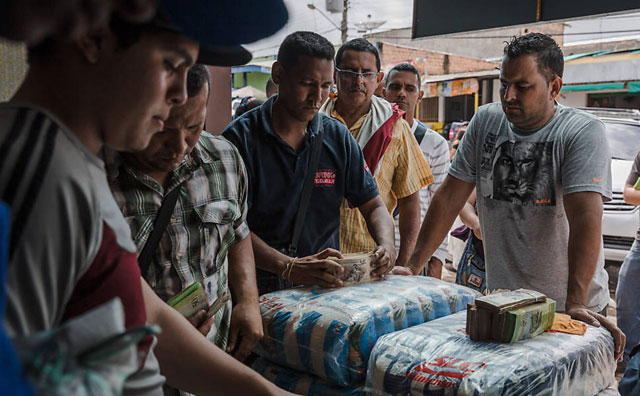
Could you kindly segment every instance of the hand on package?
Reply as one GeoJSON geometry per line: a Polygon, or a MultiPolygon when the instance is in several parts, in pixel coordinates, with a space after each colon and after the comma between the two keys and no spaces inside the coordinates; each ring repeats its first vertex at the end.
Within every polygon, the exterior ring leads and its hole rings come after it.
{"type": "Polygon", "coordinates": [[[589,310],[582,305],[566,303],[566,313],[570,315],[572,319],[579,320],[593,326],[598,327],[602,325],[610,331],[614,339],[615,349],[614,353],[615,357],[618,362],[622,361],[624,349],[626,341],[626,337],[622,331],[610,320],[604,316],[589,310]]]}
{"type": "Polygon", "coordinates": [[[379,246],[374,250],[375,257],[371,263],[372,269],[371,275],[377,278],[383,278],[394,268],[396,257],[395,247],[387,248],[379,246]]]}
{"type": "Polygon", "coordinates": [[[239,361],[244,361],[249,355],[263,335],[262,319],[257,301],[254,304],[250,303],[239,303],[234,306],[232,312],[228,341],[226,351],[239,361]]]}
{"type": "Polygon", "coordinates": [[[308,286],[317,285],[326,288],[333,288],[343,286],[343,282],[338,278],[344,271],[343,267],[339,264],[329,258],[343,258],[339,251],[328,248],[317,254],[297,259],[296,259],[290,271],[284,277],[292,283],[308,286]]]}
{"type": "Polygon", "coordinates": [[[414,275],[413,273],[408,267],[404,266],[394,266],[390,272],[391,275],[398,275],[409,276],[414,275]]]}
{"type": "Polygon", "coordinates": [[[198,331],[206,337],[210,330],[213,324],[214,319],[212,317],[205,320],[207,312],[205,310],[201,310],[189,318],[188,320],[198,331]]]}

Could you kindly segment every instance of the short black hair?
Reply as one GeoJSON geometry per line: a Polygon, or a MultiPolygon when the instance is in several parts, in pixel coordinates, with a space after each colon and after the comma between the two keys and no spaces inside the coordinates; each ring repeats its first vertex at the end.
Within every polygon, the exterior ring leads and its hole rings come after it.
{"type": "Polygon", "coordinates": [[[202,64],[196,63],[189,68],[187,76],[187,93],[188,97],[193,97],[199,94],[204,86],[206,85],[208,90],[207,93],[207,101],[210,94],[211,86],[211,79],[208,67],[202,64]]]}
{"type": "Polygon", "coordinates": [[[294,66],[300,56],[307,56],[316,58],[325,59],[333,61],[335,51],[333,45],[325,38],[313,32],[305,31],[297,31],[287,36],[280,46],[277,57],[277,61],[286,69],[294,66]]]}
{"type": "Polygon", "coordinates": [[[235,114],[235,118],[236,118],[249,111],[250,110],[260,106],[264,103],[264,101],[256,99],[253,100],[242,104],[236,108],[235,114]]]}
{"type": "Polygon", "coordinates": [[[397,71],[406,71],[414,73],[416,75],[418,82],[418,87],[420,90],[421,84],[421,77],[419,72],[416,68],[416,67],[408,63],[401,63],[392,67],[387,74],[385,78],[385,85],[387,85],[392,72],[397,71]]]}
{"type": "Polygon", "coordinates": [[[344,44],[338,49],[335,62],[337,67],[339,67],[344,51],[349,50],[353,50],[363,52],[369,52],[375,55],[377,71],[379,72],[381,69],[381,63],[379,53],[376,47],[368,41],[364,39],[360,38],[356,38],[349,41],[344,44]]]}
{"type": "Polygon", "coordinates": [[[548,83],[552,81],[556,76],[562,78],[564,66],[564,59],[562,51],[556,42],[551,36],[540,33],[530,33],[523,36],[515,37],[510,41],[506,43],[504,50],[504,57],[510,59],[515,59],[522,56],[531,55],[535,57],[538,67],[539,72],[544,76],[548,83]]]}

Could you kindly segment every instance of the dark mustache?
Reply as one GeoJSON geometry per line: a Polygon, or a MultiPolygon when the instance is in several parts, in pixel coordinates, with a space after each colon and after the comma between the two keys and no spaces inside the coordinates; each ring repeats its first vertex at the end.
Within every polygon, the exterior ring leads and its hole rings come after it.
{"type": "Polygon", "coordinates": [[[361,86],[357,86],[355,87],[354,87],[350,90],[353,92],[361,91],[362,92],[365,94],[367,94],[367,89],[361,86]]]}

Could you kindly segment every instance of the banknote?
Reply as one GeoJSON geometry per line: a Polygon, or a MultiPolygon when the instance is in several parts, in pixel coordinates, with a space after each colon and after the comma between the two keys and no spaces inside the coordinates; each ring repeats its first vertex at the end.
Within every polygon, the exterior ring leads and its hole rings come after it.
{"type": "Polygon", "coordinates": [[[178,295],[175,296],[166,303],[182,314],[184,317],[189,318],[201,310],[208,310],[209,307],[207,295],[199,282],[194,282],[181,291],[178,295]]]}
{"type": "Polygon", "coordinates": [[[372,252],[368,252],[364,253],[343,254],[343,259],[336,259],[335,261],[342,265],[345,270],[340,278],[344,283],[345,286],[360,283],[370,282],[374,280],[371,274],[371,263],[375,256],[372,252]]]}

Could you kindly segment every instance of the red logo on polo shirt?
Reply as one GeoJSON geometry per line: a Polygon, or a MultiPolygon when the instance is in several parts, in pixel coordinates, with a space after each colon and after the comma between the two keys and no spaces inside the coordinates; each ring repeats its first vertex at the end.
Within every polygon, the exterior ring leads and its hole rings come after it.
{"type": "Polygon", "coordinates": [[[335,170],[331,169],[321,169],[316,171],[315,179],[314,182],[315,186],[320,187],[327,187],[335,185],[336,174],[335,170]]]}

